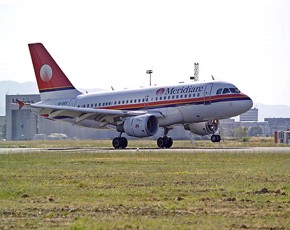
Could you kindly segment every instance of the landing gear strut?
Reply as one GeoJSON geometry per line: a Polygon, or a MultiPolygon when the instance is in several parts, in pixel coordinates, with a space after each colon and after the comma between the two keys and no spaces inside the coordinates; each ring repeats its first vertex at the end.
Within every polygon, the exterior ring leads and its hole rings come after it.
{"type": "Polygon", "coordinates": [[[122,134],[121,132],[119,137],[115,137],[112,142],[113,147],[116,149],[122,149],[126,148],[128,144],[128,140],[124,137],[121,137],[121,133],[122,134]]]}
{"type": "Polygon", "coordinates": [[[214,142],[220,142],[221,138],[220,135],[215,135],[214,133],[211,137],[211,141],[214,142]]]}
{"type": "Polygon", "coordinates": [[[170,129],[165,127],[164,130],[164,135],[163,137],[159,137],[157,140],[157,144],[159,148],[170,148],[173,144],[173,140],[172,138],[167,136],[167,134],[170,129]]]}

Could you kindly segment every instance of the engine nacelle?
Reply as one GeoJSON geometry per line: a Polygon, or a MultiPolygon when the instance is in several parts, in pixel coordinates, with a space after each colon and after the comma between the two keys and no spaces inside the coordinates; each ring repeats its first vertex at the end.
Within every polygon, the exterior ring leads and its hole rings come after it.
{"type": "Polygon", "coordinates": [[[135,137],[146,137],[155,135],[157,132],[159,127],[159,123],[157,117],[153,115],[152,115],[144,114],[146,115],[142,115],[133,117],[127,117],[125,121],[121,127],[117,127],[117,131],[121,132],[125,132],[127,135],[135,137]]]}
{"type": "Polygon", "coordinates": [[[203,136],[206,135],[215,133],[218,130],[219,122],[218,120],[210,120],[206,122],[192,123],[184,125],[184,129],[187,130],[188,130],[195,134],[203,136]]]}

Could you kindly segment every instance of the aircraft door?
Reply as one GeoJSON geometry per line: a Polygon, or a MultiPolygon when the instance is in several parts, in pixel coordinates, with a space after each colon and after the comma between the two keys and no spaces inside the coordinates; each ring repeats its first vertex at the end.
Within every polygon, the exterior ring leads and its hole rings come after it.
{"type": "Polygon", "coordinates": [[[77,99],[71,99],[69,103],[69,106],[75,106],[77,99]]]}
{"type": "Polygon", "coordinates": [[[210,83],[206,85],[204,92],[204,105],[210,105],[211,103],[211,94],[213,83],[210,83]]]}
{"type": "Polygon", "coordinates": [[[149,101],[149,95],[146,95],[144,99],[144,107],[145,109],[148,105],[149,101]]]}

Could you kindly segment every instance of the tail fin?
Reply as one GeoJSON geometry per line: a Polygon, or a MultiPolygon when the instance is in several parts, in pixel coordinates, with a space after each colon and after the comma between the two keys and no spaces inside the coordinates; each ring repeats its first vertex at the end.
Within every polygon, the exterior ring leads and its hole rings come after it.
{"type": "Polygon", "coordinates": [[[81,94],[72,84],[54,60],[49,53],[41,43],[37,43],[33,44],[28,44],[29,48],[36,77],[37,82],[40,94],[41,100],[46,100],[60,98],[72,98],[77,96],[81,94]]]}

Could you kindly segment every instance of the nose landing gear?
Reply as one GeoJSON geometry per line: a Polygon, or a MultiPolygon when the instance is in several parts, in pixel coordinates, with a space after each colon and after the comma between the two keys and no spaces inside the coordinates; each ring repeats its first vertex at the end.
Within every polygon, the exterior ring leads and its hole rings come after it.
{"type": "Polygon", "coordinates": [[[211,141],[214,142],[220,142],[221,138],[220,135],[215,135],[214,133],[211,137],[211,141]]]}

